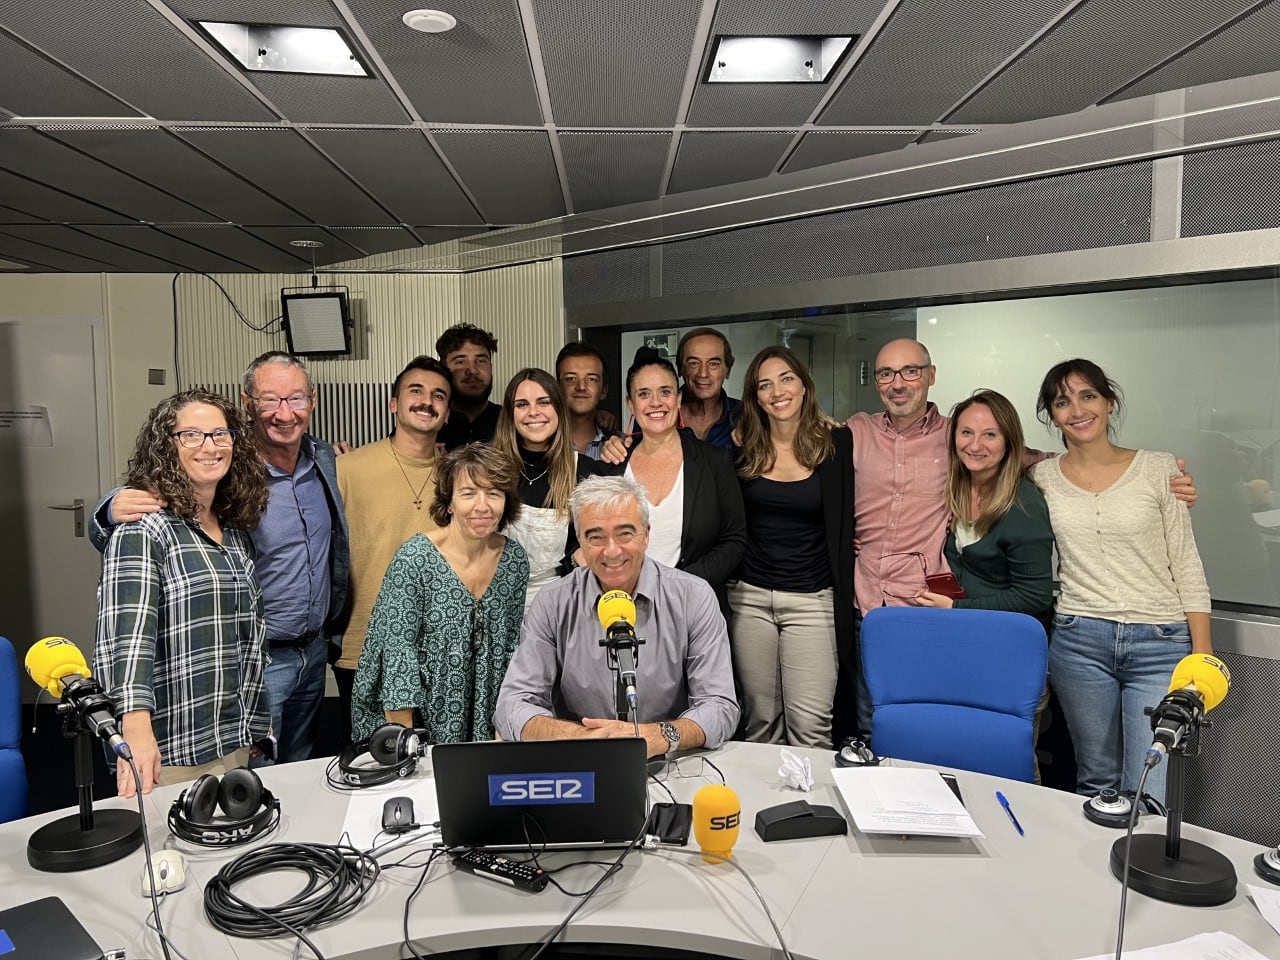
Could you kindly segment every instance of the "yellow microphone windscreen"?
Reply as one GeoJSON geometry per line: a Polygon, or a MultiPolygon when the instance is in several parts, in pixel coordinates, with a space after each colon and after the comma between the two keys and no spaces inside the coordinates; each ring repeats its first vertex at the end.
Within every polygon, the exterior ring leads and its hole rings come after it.
{"type": "MultiPolygon", "coordinates": [[[[693,802],[693,823],[696,842],[704,853],[726,858],[730,857],[739,835],[741,816],[741,805],[738,796],[734,790],[722,784],[710,784],[703,787],[695,794],[693,802]]],[[[717,862],[714,858],[703,857],[709,862],[717,862]]]]}
{"type": "Polygon", "coordinates": [[[60,637],[46,637],[28,649],[24,662],[26,670],[35,683],[46,690],[53,696],[60,699],[63,693],[62,679],[73,674],[89,678],[90,673],[86,659],[80,650],[70,640],[60,637]]]}
{"type": "Polygon", "coordinates": [[[1182,689],[1194,683],[1196,691],[1203,701],[1206,712],[1217,706],[1226,696],[1230,683],[1230,674],[1226,664],[1214,656],[1206,654],[1191,654],[1180,660],[1173,673],[1170,685],[1170,692],[1182,689]]]}

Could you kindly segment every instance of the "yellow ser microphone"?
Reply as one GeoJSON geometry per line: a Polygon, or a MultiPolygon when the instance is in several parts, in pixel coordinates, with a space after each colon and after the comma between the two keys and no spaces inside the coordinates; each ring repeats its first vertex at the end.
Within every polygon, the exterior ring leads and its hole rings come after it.
{"type": "Polygon", "coordinates": [[[1230,685],[1230,671],[1222,660],[1208,654],[1190,654],[1180,661],[1173,672],[1168,693],[1151,712],[1154,740],[1145,762],[1150,768],[1158,765],[1167,753],[1177,747],[1185,737],[1198,723],[1202,715],[1215,707],[1225,699],[1230,685]]]}
{"type": "Polygon", "coordinates": [[[740,832],[741,808],[739,797],[733,789],[721,784],[711,784],[701,788],[694,796],[692,816],[695,838],[704,855],[703,859],[712,863],[731,857],[740,832]]]}
{"type": "Polygon", "coordinates": [[[91,674],[86,658],[74,643],[63,637],[46,637],[29,649],[24,660],[26,671],[36,684],[74,709],[85,729],[103,739],[118,756],[128,758],[132,756],[130,749],[121,734],[115,718],[114,705],[91,674]]]}
{"type": "Polygon", "coordinates": [[[612,590],[603,594],[597,602],[597,614],[607,636],[601,643],[609,649],[611,667],[616,665],[619,679],[623,689],[629,714],[638,727],[638,708],[636,668],[638,640],[635,630],[636,610],[634,601],[626,591],[612,590]]]}

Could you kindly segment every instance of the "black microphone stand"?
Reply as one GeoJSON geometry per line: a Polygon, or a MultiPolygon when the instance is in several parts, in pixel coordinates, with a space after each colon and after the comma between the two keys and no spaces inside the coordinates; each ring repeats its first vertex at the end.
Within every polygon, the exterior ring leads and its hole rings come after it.
{"type": "Polygon", "coordinates": [[[69,872],[97,867],[117,860],[136,850],[143,842],[143,825],[137,810],[109,809],[95,813],[93,809],[93,751],[96,738],[84,727],[75,707],[63,701],[56,710],[63,716],[63,737],[75,740],[75,771],[79,811],[38,828],[30,837],[27,848],[28,863],[35,869],[50,872],[69,872]]]}
{"type": "Polygon", "coordinates": [[[619,651],[626,650],[631,658],[630,671],[633,676],[638,663],[638,647],[644,643],[643,638],[636,637],[632,630],[624,630],[613,627],[608,630],[607,636],[600,640],[600,645],[607,648],[609,666],[615,678],[615,710],[617,719],[625,721],[630,720],[634,725],[636,737],[640,737],[638,714],[627,694],[627,685],[624,680],[624,670],[619,661],[619,651]]]}
{"type": "MultiPolygon", "coordinates": [[[[1130,867],[1130,886],[1134,890],[1160,900],[1190,906],[1214,906],[1229,902],[1236,894],[1237,877],[1230,859],[1206,845],[1181,838],[1186,760],[1199,755],[1201,727],[1212,725],[1197,711],[1179,711],[1175,719],[1186,723],[1188,732],[1168,753],[1168,772],[1166,780],[1166,835],[1146,834],[1133,836],[1130,867]]],[[[1111,848],[1110,869],[1118,880],[1123,877],[1125,862],[1125,838],[1121,837],[1111,848]]]]}

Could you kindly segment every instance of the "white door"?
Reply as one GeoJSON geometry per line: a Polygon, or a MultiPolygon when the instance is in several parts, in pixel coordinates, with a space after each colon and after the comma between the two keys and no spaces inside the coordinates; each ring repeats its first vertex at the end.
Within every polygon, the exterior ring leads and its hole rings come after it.
{"type": "MultiPolygon", "coordinates": [[[[85,536],[77,536],[77,511],[68,508],[81,499],[85,519],[101,493],[104,464],[100,413],[104,408],[101,364],[92,323],[51,320],[0,322],[0,634],[11,640],[21,661],[28,647],[46,635],[70,637],[89,658],[92,654],[100,558],[85,536]]],[[[23,700],[32,701],[37,691],[33,684],[23,684],[23,700]]]]}

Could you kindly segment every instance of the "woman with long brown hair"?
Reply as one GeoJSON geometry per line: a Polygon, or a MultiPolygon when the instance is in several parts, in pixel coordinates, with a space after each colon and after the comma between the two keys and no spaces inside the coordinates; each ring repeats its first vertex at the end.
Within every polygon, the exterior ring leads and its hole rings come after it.
{"type": "Polygon", "coordinates": [[[523,508],[507,529],[507,535],[521,545],[529,557],[529,584],[525,602],[526,610],[541,587],[572,570],[578,543],[569,512],[569,497],[579,481],[589,475],[614,475],[620,470],[575,452],[571,441],[567,409],[557,380],[540,368],[524,368],[515,374],[506,388],[492,445],[519,466],[518,496],[523,508]]]}
{"type": "Polygon", "coordinates": [[[847,427],[831,422],[818,406],[813,378],[795,354],[783,346],[763,348],[750,363],[744,378],[738,471],[746,515],[747,539],[738,582],[730,588],[732,650],[743,702],[745,736],[749,740],[831,748],[833,712],[838,709],[853,713],[853,480],[852,437],[847,427]]]}
{"type": "MultiPolygon", "coordinates": [[[[270,715],[262,681],[266,660],[266,627],[249,534],[265,510],[268,496],[253,434],[236,408],[223,397],[193,388],[158,403],[141,429],[124,480],[125,486],[153,491],[168,506],[115,530],[104,554],[93,668],[122,715],[122,734],[133,750],[144,790],[248,764],[249,746],[270,732],[270,715]]],[[[117,785],[121,796],[132,796],[135,788],[127,763],[117,762],[117,785]]]]}

